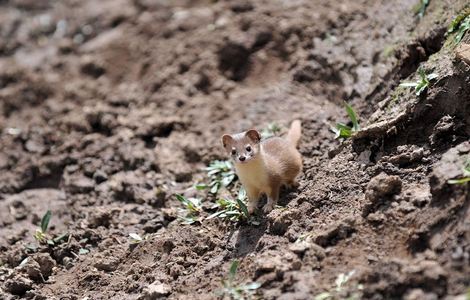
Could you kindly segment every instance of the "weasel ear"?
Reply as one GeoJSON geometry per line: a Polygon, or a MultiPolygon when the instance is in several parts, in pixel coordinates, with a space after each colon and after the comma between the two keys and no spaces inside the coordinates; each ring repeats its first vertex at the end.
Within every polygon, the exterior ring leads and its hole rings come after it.
{"type": "Polygon", "coordinates": [[[232,143],[233,141],[233,140],[232,136],[228,135],[229,134],[225,134],[222,136],[222,140],[223,146],[224,148],[228,147],[226,146],[232,143]]]}
{"type": "Polygon", "coordinates": [[[255,129],[251,129],[246,132],[245,135],[249,138],[254,142],[258,143],[261,139],[260,133],[256,130],[255,129]]]}

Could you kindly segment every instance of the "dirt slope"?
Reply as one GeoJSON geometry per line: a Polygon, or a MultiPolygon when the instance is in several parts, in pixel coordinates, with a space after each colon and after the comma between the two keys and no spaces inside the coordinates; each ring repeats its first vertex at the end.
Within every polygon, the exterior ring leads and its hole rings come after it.
{"type": "MultiPolygon", "coordinates": [[[[326,1],[263,1],[165,1],[133,0],[81,1],[9,0],[0,2],[0,299],[215,299],[233,259],[240,261],[236,282],[243,283],[254,281],[261,284],[254,297],[261,299],[310,299],[325,291],[334,291],[337,276],[355,271],[335,298],[354,296],[359,299],[457,299],[470,287],[470,185],[448,185],[447,180],[461,177],[465,161],[470,155],[470,66],[456,56],[446,32],[451,20],[464,9],[465,1],[431,1],[422,19],[414,13],[415,1],[396,0],[326,1]],[[255,225],[206,220],[215,199],[193,186],[208,179],[203,168],[216,159],[227,159],[220,144],[220,135],[255,127],[261,129],[274,121],[285,130],[293,119],[302,119],[303,133],[299,146],[305,163],[298,188],[282,191],[280,206],[255,225]],[[359,113],[362,129],[355,137],[340,144],[329,128],[338,121],[348,122],[342,101],[347,100],[359,113]],[[173,195],[177,193],[203,198],[202,222],[184,226],[177,218],[180,204],[173,195]],[[38,245],[33,235],[47,209],[53,211],[48,234],[55,237],[67,231],[68,235],[60,245],[38,245]],[[416,81],[418,66],[439,76],[420,97],[410,89],[399,87],[400,81],[416,81]],[[134,245],[128,233],[138,233],[147,239],[134,245]]],[[[462,43],[470,42],[468,33],[462,43]]]]}

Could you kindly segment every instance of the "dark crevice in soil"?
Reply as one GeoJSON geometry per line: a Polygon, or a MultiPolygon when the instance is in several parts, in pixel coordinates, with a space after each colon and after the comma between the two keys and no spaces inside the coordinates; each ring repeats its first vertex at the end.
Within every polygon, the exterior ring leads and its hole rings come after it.
{"type": "Polygon", "coordinates": [[[33,178],[22,188],[20,192],[23,191],[33,189],[43,189],[47,188],[54,189],[59,189],[63,174],[64,168],[57,168],[53,170],[52,169],[51,174],[47,175],[33,175],[33,178]]]}

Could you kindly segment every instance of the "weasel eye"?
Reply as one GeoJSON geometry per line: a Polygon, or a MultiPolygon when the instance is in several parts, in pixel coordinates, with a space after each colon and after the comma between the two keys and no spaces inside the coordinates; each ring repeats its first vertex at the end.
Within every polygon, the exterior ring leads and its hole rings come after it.
{"type": "Polygon", "coordinates": [[[246,149],[246,151],[251,152],[252,149],[251,146],[247,146],[246,149]]]}
{"type": "Polygon", "coordinates": [[[234,148],[231,152],[232,155],[235,155],[236,154],[236,150],[234,148]]]}

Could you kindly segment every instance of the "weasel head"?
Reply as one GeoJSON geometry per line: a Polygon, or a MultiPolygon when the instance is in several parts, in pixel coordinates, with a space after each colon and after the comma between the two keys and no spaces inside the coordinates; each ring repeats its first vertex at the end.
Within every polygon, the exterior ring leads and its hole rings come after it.
{"type": "Polygon", "coordinates": [[[222,141],[223,145],[227,152],[231,156],[235,163],[239,163],[243,164],[248,163],[256,159],[260,154],[260,143],[261,137],[258,131],[253,129],[244,132],[232,135],[226,134],[222,136],[222,141]]]}

